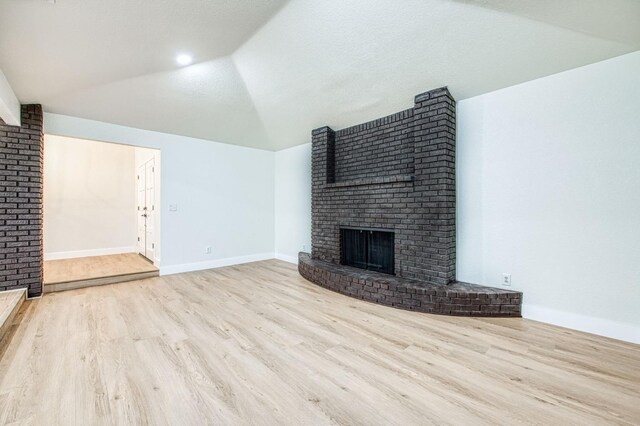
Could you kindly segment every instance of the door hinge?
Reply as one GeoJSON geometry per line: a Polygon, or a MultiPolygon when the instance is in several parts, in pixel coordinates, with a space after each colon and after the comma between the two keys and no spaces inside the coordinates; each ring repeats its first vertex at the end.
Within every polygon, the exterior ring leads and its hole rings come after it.
{"type": "Polygon", "coordinates": [[[152,249],[156,248],[155,247],[155,245],[153,242],[152,244],[152,249]]]}
{"type": "Polygon", "coordinates": [[[140,176],[138,174],[137,179],[138,180],[140,180],[140,176]]]}
{"type": "Polygon", "coordinates": [[[138,242],[140,242],[140,237],[137,238],[138,242]]]}

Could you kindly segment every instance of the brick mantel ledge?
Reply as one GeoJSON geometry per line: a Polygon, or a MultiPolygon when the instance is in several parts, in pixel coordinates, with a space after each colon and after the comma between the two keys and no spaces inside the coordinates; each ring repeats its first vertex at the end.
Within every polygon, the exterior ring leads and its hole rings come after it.
{"type": "Polygon", "coordinates": [[[375,177],[358,179],[346,181],[339,181],[332,183],[327,183],[327,188],[336,188],[354,186],[374,185],[381,184],[385,184],[403,182],[414,182],[414,175],[396,175],[394,176],[375,177]]]}

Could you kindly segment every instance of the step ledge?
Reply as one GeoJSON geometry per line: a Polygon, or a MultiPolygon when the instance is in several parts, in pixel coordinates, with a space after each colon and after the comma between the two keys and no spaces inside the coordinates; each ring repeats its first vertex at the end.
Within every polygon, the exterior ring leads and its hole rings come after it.
{"type": "Polygon", "coordinates": [[[149,271],[130,274],[124,274],[108,276],[52,283],[46,283],[43,287],[44,293],[47,294],[55,292],[79,289],[104,285],[114,284],[150,278],[159,277],[159,271],[149,271]]]}
{"type": "Polygon", "coordinates": [[[7,296],[13,296],[13,300],[0,312],[0,341],[3,340],[12,324],[14,319],[23,303],[27,300],[27,288],[20,288],[22,289],[9,290],[0,292],[0,297],[4,295],[7,296]]]}

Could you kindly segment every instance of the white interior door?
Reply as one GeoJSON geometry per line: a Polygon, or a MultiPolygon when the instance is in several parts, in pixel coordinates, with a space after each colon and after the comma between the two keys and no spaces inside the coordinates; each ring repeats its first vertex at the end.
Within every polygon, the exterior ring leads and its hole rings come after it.
{"type": "Polygon", "coordinates": [[[138,169],[137,178],[137,248],[138,252],[144,256],[146,256],[146,219],[145,215],[146,199],[146,184],[145,186],[146,174],[145,165],[141,165],[138,169]]]}
{"type": "Polygon", "coordinates": [[[137,187],[138,201],[137,205],[138,223],[138,233],[137,244],[138,252],[149,259],[153,261],[155,252],[155,234],[154,230],[155,220],[155,170],[154,159],[152,159],[139,167],[137,177],[137,187]]]}
{"type": "Polygon", "coordinates": [[[154,159],[150,159],[145,165],[145,199],[146,205],[144,210],[146,214],[145,219],[145,256],[149,259],[153,261],[155,253],[155,231],[154,227],[155,223],[155,168],[154,159]]]}

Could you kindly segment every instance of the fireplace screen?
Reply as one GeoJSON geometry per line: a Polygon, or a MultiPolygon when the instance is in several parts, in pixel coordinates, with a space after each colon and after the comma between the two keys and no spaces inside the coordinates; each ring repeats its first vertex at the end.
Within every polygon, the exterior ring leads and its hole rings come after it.
{"type": "Polygon", "coordinates": [[[340,231],[341,255],[341,264],[388,274],[394,274],[394,233],[385,231],[363,229],[341,228],[340,231]]]}

